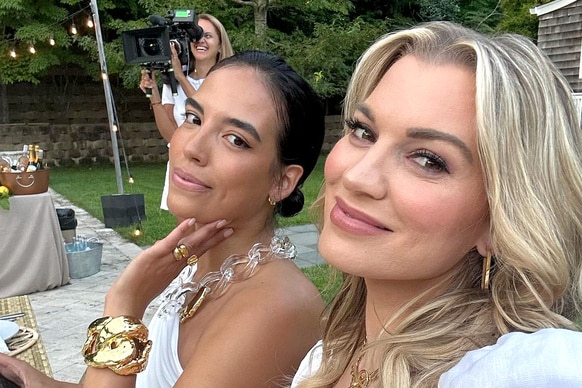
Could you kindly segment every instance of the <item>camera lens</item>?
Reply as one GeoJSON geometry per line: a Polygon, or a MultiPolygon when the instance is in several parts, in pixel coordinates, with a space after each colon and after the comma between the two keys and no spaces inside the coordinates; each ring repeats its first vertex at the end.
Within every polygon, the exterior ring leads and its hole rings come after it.
{"type": "Polygon", "coordinates": [[[143,40],[142,48],[143,50],[147,55],[152,56],[160,55],[161,53],[161,49],[159,40],[154,38],[147,38],[143,40]]]}

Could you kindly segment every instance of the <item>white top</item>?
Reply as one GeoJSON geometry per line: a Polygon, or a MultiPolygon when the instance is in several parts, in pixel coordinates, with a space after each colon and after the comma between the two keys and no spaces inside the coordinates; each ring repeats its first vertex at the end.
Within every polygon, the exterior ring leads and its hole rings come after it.
{"type": "MultiPolygon", "coordinates": [[[[177,90],[178,96],[173,96],[170,85],[164,84],[162,90],[162,105],[169,104],[174,104],[173,113],[176,124],[179,126],[185,121],[185,102],[187,97],[179,82],[177,85],[177,90]]],[[[169,191],[169,163],[168,161],[166,171],[164,185],[161,201],[160,208],[164,210],[169,210],[167,203],[167,199],[169,191]]],[[[195,79],[187,75],[188,80],[197,91],[205,79],[195,79]]],[[[170,146],[168,142],[168,147],[170,146]]]]}
{"type": "Polygon", "coordinates": [[[301,363],[292,381],[291,388],[296,388],[299,382],[309,377],[315,373],[318,369],[321,364],[322,360],[322,340],[319,340],[312,348],[304,358],[301,363]]]}
{"type": "MultiPolygon", "coordinates": [[[[184,122],[185,118],[185,102],[187,97],[183,89],[180,84],[176,80],[177,84],[177,94],[175,97],[172,93],[171,88],[169,84],[164,84],[162,90],[162,97],[161,101],[162,105],[170,104],[174,105],[173,113],[176,124],[179,126],[184,122]]],[[[202,83],[203,83],[204,79],[195,79],[187,75],[187,79],[192,86],[197,90],[198,90],[202,83]]]]}
{"type": "MultiPolygon", "coordinates": [[[[516,388],[520,387],[535,388],[582,388],[582,333],[564,329],[542,329],[532,334],[514,332],[501,336],[496,344],[468,352],[457,365],[440,377],[438,388],[465,388],[469,387],[490,388],[516,388]]],[[[296,388],[299,382],[314,374],[320,366],[322,357],[321,340],[310,351],[303,360],[293,380],[291,388],[296,388]]]]}
{"type": "MultiPolygon", "coordinates": [[[[173,387],[183,372],[183,368],[180,362],[178,354],[179,321],[179,317],[176,309],[162,313],[164,308],[163,300],[148,326],[149,332],[149,337],[152,341],[152,347],[150,352],[146,369],[137,375],[136,388],[166,388],[173,387]]],[[[166,290],[174,289],[181,281],[185,283],[191,281],[198,267],[194,264],[190,270],[190,266],[186,267],[176,279],[170,284],[166,290]]]]}
{"type": "Polygon", "coordinates": [[[582,333],[563,329],[543,329],[531,334],[517,332],[509,333],[499,338],[496,344],[472,351],[467,353],[456,366],[441,376],[438,387],[443,388],[477,387],[484,388],[513,388],[517,387],[538,388],[577,388],[582,387],[582,333]]]}

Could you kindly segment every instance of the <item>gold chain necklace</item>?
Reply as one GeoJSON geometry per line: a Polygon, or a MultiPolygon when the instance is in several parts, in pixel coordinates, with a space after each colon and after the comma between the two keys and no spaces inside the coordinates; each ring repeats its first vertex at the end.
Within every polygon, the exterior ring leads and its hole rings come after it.
{"type": "Polygon", "coordinates": [[[364,341],[360,354],[358,358],[355,363],[351,367],[351,382],[348,388],[365,388],[369,386],[369,384],[377,379],[379,374],[379,370],[378,368],[370,373],[365,369],[360,369],[359,366],[364,354],[364,346],[366,345],[366,341],[364,341]]]}

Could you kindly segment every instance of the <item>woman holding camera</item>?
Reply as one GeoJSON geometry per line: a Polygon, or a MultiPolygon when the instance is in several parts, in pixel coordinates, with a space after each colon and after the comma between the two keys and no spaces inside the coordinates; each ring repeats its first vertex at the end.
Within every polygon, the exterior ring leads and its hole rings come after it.
{"type": "MultiPolygon", "coordinates": [[[[154,71],[142,70],[142,75],[140,87],[143,91],[150,87],[152,91],[150,105],[154,115],[156,124],[161,135],[168,143],[169,148],[171,139],[177,127],[181,125],[185,119],[185,104],[186,98],[194,95],[204,80],[211,67],[221,60],[234,54],[227,32],[221,22],[215,17],[209,14],[199,14],[197,22],[198,26],[203,29],[203,37],[197,41],[190,42],[190,62],[185,65],[188,69],[186,73],[182,70],[182,65],[175,47],[171,45],[173,74],[177,82],[177,95],[173,95],[169,84],[164,83],[161,94],[158,88],[154,71]]],[[[167,198],[169,186],[169,165],[168,163],[160,208],[168,211],[167,198]]]]}

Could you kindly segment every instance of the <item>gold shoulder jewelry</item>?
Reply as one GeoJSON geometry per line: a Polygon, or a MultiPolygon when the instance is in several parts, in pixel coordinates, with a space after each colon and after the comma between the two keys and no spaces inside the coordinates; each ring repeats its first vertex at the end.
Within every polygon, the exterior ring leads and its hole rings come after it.
{"type": "MultiPolygon", "coordinates": [[[[379,374],[379,369],[374,370],[370,373],[365,369],[360,369],[359,366],[364,354],[364,350],[362,349],[359,356],[357,360],[351,367],[351,382],[348,388],[366,388],[371,383],[377,379],[379,374]]],[[[366,342],[362,345],[365,346],[366,342]]]]}

